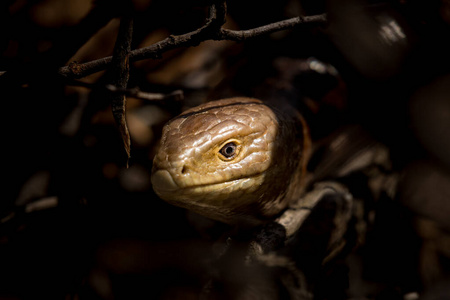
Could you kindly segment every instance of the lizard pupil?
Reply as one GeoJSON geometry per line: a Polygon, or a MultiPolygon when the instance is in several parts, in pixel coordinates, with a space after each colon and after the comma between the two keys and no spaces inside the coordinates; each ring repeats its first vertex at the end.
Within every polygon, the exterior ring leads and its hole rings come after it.
{"type": "Polygon", "coordinates": [[[228,143],[220,150],[220,152],[224,157],[229,158],[230,158],[235,155],[236,151],[236,144],[232,142],[228,143]]]}

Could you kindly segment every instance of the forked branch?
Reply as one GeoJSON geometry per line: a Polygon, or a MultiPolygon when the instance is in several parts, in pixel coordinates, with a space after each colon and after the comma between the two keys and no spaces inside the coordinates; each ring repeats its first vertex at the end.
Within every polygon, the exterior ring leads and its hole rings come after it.
{"type": "MultiPolygon", "coordinates": [[[[326,23],[327,19],[325,14],[293,18],[247,30],[233,30],[221,28],[225,22],[226,12],[226,6],[225,2],[212,4],[209,8],[209,15],[204,26],[188,33],[176,36],[171,35],[163,40],[149,46],[133,50],[129,54],[130,63],[131,62],[147,59],[155,59],[160,57],[163,53],[176,48],[190,46],[196,46],[202,42],[209,40],[227,40],[240,42],[252,38],[296,27],[304,24],[321,25],[326,23]]],[[[68,79],[79,79],[107,68],[111,62],[112,57],[110,56],[80,64],[75,61],[66,66],[59,69],[58,73],[62,76],[68,79]]]]}

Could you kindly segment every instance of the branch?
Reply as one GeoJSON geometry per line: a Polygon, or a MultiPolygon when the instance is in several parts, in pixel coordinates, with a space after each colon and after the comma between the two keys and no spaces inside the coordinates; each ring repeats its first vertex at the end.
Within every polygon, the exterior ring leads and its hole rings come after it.
{"type": "MultiPolygon", "coordinates": [[[[120,88],[126,88],[129,80],[129,54],[131,50],[131,44],[133,28],[133,18],[130,8],[128,12],[122,17],[111,64],[107,74],[110,83],[120,88]]],[[[126,120],[126,97],[124,94],[112,93],[107,96],[111,102],[112,112],[115,120],[119,128],[123,141],[123,143],[127,156],[127,167],[130,156],[130,136],[126,120]]]]}
{"type": "Polygon", "coordinates": [[[109,92],[123,95],[131,97],[138,99],[150,101],[166,101],[164,100],[179,101],[184,98],[184,94],[182,90],[175,90],[171,92],[167,93],[154,93],[146,92],[141,90],[137,87],[131,88],[121,88],[111,84],[103,85],[103,86],[96,83],[89,83],[76,80],[66,82],[66,86],[72,86],[81,87],[94,90],[100,90],[105,89],[109,92]]]}
{"type": "MultiPolygon", "coordinates": [[[[130,62],[146,59],[153,59],[160,58],[163,53],[173,49],[185,46],[195,46],[206,40],[211,39],[212,35],[220,30],[221,26],[225,23],[226,9],[225,2],[218,4],[212,4],[209,8],[209,15],[206,24],[200,28],[196,30],[182,35],[176,36],[171,35],[165,39],[150,46],[131,51],[129,55],[130,62]]],[[[60,68],[58,74],[66,78],[82,78],[89,75],[106,69],[111,62],[113,56],[109,56],[82,64],[75,62],[70,63],[69,66],[60,68]]]]}
{"type": "Polygon", "coordinates": [[[237,30],[221,29],[218,35],[214,40],[228,40],[240,42],[250,38],[258,37],[259,36],[273,33],[279,31],[290,29],[300,25],[307,24],[325,24],[327,20],[326,14],[319,14],[321,15],[308,16],[302,17],[302,16],[289,19],[273,23],[259,27],[247,30],[237,30]]]}
{"type": "Polygon", "coordinates": [[[173,99],[174,101],[178,101],[184,98],[182,90],[176,90],[172,92],[167,94],[157,93],[152,93],[144,92],[140,90],[137,88],[127,89],[119,88],[113,85],[107,85],[105,88],[114,93],[117,93],[132,97],[139,99],[153,101],[159,101],[169,99],[173,99]]]}
{"type": "MultiPolygon", "coordinates": [[[[306,24],[322,25],[326,23],[327,19],[325,14],[310,16],[293,18],[247,30],[232,30],[220,28],[225,23],[226,7],[225,3],[211,5],[209,11],[209,16],[205,25],[197,30],[178,36],[171,35],[165,39],[150,46],[134,50],[130,52],[129,58],[131,62],[147,59],[153,59],[160,58],[163,53],[173,49],[185,46],[196,46],[204,41],[211,40],[228,40],[240,42],[252,38],[292,28],[306,24]]],[[[107,57],[81,64],[74,62],[70,63],[69,66],[63,67],[59,69],[58,74],[68,79],[81,78],[106,69],[111,62],[112,56],[107,57]]]]}

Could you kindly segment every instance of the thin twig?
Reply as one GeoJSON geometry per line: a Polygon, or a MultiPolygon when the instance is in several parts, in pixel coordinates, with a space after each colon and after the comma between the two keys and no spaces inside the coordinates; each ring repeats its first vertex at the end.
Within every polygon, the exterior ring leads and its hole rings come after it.
{"type": "MultiPolygon", "coordinates": [[[[119,30],[116,42],[115,44],[113,57],[107,73],[108,81],[112,84],[121,88],[126,88],[129,80],[129,54],[131,50],[131,44],[133,28],[133,21],[132,10],[126,6],[124,7],[127,11],[121,19],[119,30]]],[[[126,119],[126,102],[127,98],[124,94],[112,93],[113,94],[107,95],[111,103],[112,113],[117,124],[123,140],[123,144],[127,155],[127,167],[130,156],[131,141],[126,119]]]]}
{"type": "MultiPolygon", "coordinates": [[[[307,24],[325,24],[327,19],[325,14],[293,18],[247,30],[231,30],[222,28],[225,19],[226,11],[225,3],[211,5],[209,11],[209,16],[205,25],[198,29],[182,35],[175,36],[171,35],[165,39],[150,46],[134,50],[130,52],[129,57],[131,62],[147,59],[153,59],[160,58],[163,53],[176,48],[187,46],[196,46],[202,42],[209,40],[228,40],[240,42],[248,39],[275,32],[293,28],[300,25],[307,24]]],[[[81,64],[74,62],[65,67],[60,68],[58,73],[65,78],[81,78],[97,72],[106,69],[111,62],[112,57],[110,56],[81,64]]]]}
{"type": "MultiPolygon", "coordinates": [[[[130,63],[146,59],[155,59],[160,58],[163,53],[173,49],[188,46],[196,46],[205,41],[212,40],[220,41],[225,40],[240,42],[253,38],[281,31],[308,24],[313,25],[322,25],[327,22],[327,18],[326,14],[315,15],[311,16],[302,16],[280,21],[251,29],[245,30],[233,30],[221,28],[225,21],[226,9],[225,2],[218,4],[212,4],[209,9],[209,14],[206,24],[200,28],[185,34],[176,36],[172,35],[150,46],[132,50],[129,54],[130,63]]],[[[67,66],[59,68],[58,74],[67,79],[79,79],[103,70],[107,69],[112,60],[112,56],[102,58],[84,63],[72,62],[67,66]]],[[[0,76],[4,75],[0,71],[0,76]]]]}
{"type": "MultiPolygon", "coordinates": [[[[176,36],[171,35],[165,39],[150,46],[134,50],[129,53],[130,62],[146,59],[153,59],[160,58],[163,53],[173,49],[185,46],[195,46],[202,42],[212,38],[215,33],[219,32],[221,27],[225,23],[226,9],[225,2],[218,4],[212,4],[209,9],[209,15],[206,24],[200,28],[191,32],[182,35],[176,36]]],[[[97,72],[106,69],[111,62],[113,56],[109,56],[82,64],[75,62],[70,63],[69,66],[63,67],[59,69],[58,74],[66,78],[81,78],[97,72]]]]}
{"type": "Polygon", "coordinates": [[[240,42],[250,38],[252,38],[272,33],[279,31],[288,29],[293,28],[299,25],[306,24],[322,24],[326,23],[326,14],[322,14],[318,15],[301,17],[296,17],[262,26],[255,28],[247,30],[237,30],[221,29],[218,35],[214,40],[228,40],[240,42]]]}
{"type": "Polygon", "coordinates": [[[150,101],[160,101],[167,100],[178,101],[184,99],[184,94],[182,90],[175,90],[169,93],[151,93],[140,90],[138,87],[130,88],[120,88],[114,85],[109,84],[102,86],[97,83],[91,83],[75,80],[66,82],[66,86],[70,86],[83,87],[89,89],[94,89],[101,90],[102,88],[107,90],[108,92],[113,93],[121,94],[138,99],[150,101]]]}
{"type": "Polygon", "coordinates": [[[145,100],[154,101],[166,100],[170,98],[174,99],[176,101],[181,100],[183,97],[183,91],[181,90],[176,90],[170,93],[165,94],[161,93],[152,93],[144,92],[140,90],[137,88],[127,89],[119,88],[113,85],[107,85],[105,88],[110,91],[114,93],[118,93],[122,94],[139,99],[145,100]]]}

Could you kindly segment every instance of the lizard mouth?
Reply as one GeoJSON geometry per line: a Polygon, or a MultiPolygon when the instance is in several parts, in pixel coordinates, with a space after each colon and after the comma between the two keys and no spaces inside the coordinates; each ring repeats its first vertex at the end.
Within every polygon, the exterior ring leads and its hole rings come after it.
{"type": "Polygon", "coordinates": [[[237,192],[243,194],[248,193],[252,186],[260,186],[253,181],[264,176],[260,173],[251,176],[236,178],[224,181],[201,184],[183,186],[179,186],[174,180],[169,171],[161,169],[153,173],[151,179],[154,190],[162,199],[170,201],[185,200],[183,201],[189,200],[196,202],[202,198],[209,197],[228,198],[230,193],[237,192]]]}

